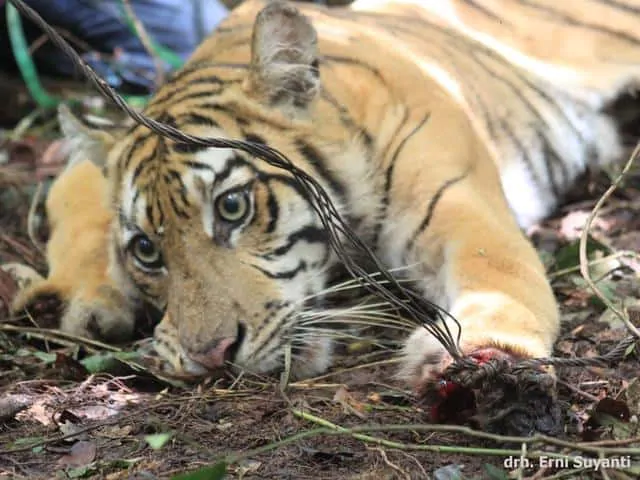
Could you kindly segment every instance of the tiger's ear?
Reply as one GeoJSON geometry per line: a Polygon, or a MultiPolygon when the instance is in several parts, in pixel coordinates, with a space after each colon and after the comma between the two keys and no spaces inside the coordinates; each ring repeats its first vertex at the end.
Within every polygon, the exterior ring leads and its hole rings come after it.
{"type": "Polygon", "coordinates": [[[294,7],[277,1],[265,7],[257,16],[253,29],[251,71],[249,78],[249,89],[250,93],[269,105],[298,107],[302,108],[308,105],[318,93],[320,84],[317,47],[317,34],[310,21],[294,7]]]}
{"type": "Polygon", "coordinates": [[[66,105],[62,104],[58,107],[58,118],[61,129],[68,143],[69,154],[68,167],[85,160],[91,160],[99,169],[103,170],[106,165],[108,153],[115,142],[115,138],[113,134],[97,127],[93,128],[86,124],[76,117],[66,105]]]}

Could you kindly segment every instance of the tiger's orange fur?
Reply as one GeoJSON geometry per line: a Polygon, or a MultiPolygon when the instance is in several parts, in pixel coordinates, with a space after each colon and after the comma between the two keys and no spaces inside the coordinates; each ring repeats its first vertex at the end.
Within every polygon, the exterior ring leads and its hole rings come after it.
{"type": "MultiPolygon", "coordinates": [[[[347,220],[372,247],[389,268],[407,267],[404,273],[424,295],[450,311],[462,323],[461,348],[466,353],[493,347],[519,357],[549,356],[559,328],[558,310],[541,261],[521,230],[549,214],[578,175],[589,166],[604,165],[619,158],[623,145],[613,119],[602,111],[604,105],[638,82],[638,10],[591,0],[565,2],[488,0],[423,2],[357,1],[351,8],[333,10],[252,0],[240,6],[153,97],[144,113],[193,134],[266,142],[320,181],[347,220]],[[615,25],[605,18],[605,9],[621,21],[615,25]]],[[[331,365],[332,336],[308,321],[307,311],[322,311],[321,301],[336,262],[315,212],[287,174],[239,152],[188,147],[159,137],[140,125],[120,133],[93,131],[63,111],[61,123],[79,158],[86,157],[107,170],[104,178],[77,160],[57,179],[56,194],[77,205],[71,211],[51,201],[48,215],[55,220],[47,254],[51,265],[62,264],[72,251],[79,261],[66,264],[65,283],[57,284],[53,272],[46,285],[70,305],[60,327],[82,332],[93,305],[106,304],[98,289],[82,300],[90,308],[72,317],[77,296],[86,284],[105,284],[105,259],[110,258],[110,288],[124,298],[148,300],[167,312],[156,331],[157,348],[179,372],[203,374],[231,360],[237,367],[260,373],[281,369],[286,348],[293,348],[293,374],[300,378],[321,372],[331,365]],[[246,218],[231,222],[227,207],[245,201],[246,218]],[[113,216],[108,238],[101,218],[113,216]],[[105,190],[106,202],[93,201],[105,190]],[[75,249],[87,241],[91,248],[75,249]]],[[[400,374],[417,389],[434,380],[451,360],[438,343],[419,327],[408,338],[400,374]]],[[[105,333],[133,315],[129,300],[101,318],[96,331],[105,333]]],[[[38,286],[22,294],[16,308],[29,307],[41,292],[38,286]]]]}

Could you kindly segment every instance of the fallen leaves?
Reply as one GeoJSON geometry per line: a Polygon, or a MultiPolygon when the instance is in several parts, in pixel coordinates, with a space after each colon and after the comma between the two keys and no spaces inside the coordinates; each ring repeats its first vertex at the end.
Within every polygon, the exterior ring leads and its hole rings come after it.
{"type": "Polygon", "coordinates": [[[62,466],[73,467],[80,467],[85,466],[93,462],[96,459],[97,447],[94,441],[77,441],[71,448],[69,453],[58,460],[58,464],[62,466]]]}
{"type": "Polygon", "coordinates": [[[342,385],[336,390],[332,401],[339,403],[342,407],[344,412],[347,413],[352,414],[362,419],[366,419],[366,414],[364,413],[365,407],[363,403],[359,401],[347,390],[346,386],[342,385]]]}
{"type": "Polygon", "coordinates": [[[584,441],[594,441],[602,439],[605,435],[609,438],[618,440],[627,439],[635,435],[638,429],[637,420],[635,425],[630,424],[631,412],[628,406],[625,402],[609,397],[605,397],[596,404],[584,426],[582,437],[584,441]]]}
{"type": "Polygon", "coordinates": [[[13,419],[15,415],[29,407],[31,403],[31,401],[29,397],[25,395],[19,395],[11,394],[0,398],[0,423],[2,423],[13,419]]]}
{"type": "Polygon", "coordinates": [[[163,433],[152,434],[144,436],[144,439],[151,448],[155,450],[159,450],[163,448],[173,437],[173,432],[165,432],[163,433]]]}

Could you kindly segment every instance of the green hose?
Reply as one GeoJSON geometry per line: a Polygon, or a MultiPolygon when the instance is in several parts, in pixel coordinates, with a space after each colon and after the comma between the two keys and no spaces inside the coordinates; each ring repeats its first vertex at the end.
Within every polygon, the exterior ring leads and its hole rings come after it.
{"type": "MultiPolygon", "coordinates": [[[[55,108],[63,99],[49,94],[42,85],[26,39],[20,14],[11,3],[6,2],[6,18],[12,53],[24,82],[31,96],[39,108],[44,109],[55,108]]],[[[163,60],[175,68],[182,66],[182,61],[179,56],[164,47],[154,46],[163,60]]],[[[149,96],[129,95],[123,95],[125,101],[135,107],[143,107],[146,103],[149,96]]]]}
{"type": "MultiPolygon", "coordinates": [[[[167,48],[161,45],[156,43],[153,39],[149,37],[149,41],[155,55],[174,69],[180,68],[183,64],[182,58],[174,52],[167,48]]],[[[125,22],[130,30],[133,34],[139,36],[134,20],[129,14],[129,12],[125,6],[125,0],[121,0],[121,9],[124,15],[125,22]]]]}
{"type": "Polygon", "coordinates": [[[29,92],[34,100],[40,108],[52,108],[58,105],[61,100],[51,95],[45,90],[40,82],[36,67],[30,54],[24,31],[19,13],[11,3],[6,2],[6,17],[12,52],[23,79],[29,92]]]}

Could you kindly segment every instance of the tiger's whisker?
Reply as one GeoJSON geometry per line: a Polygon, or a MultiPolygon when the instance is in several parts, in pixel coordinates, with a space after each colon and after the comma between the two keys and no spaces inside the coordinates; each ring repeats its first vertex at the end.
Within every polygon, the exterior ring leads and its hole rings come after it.
{"type": "Polygon", "coordinates": [[[348,319],[344,321],[319,321],[314,323],[297,325],[295,328],[298,330],[301,329],[308,329],[319,328],[315,325],[325,325],[333,323],[337,325],[346,326],[351,326],[356,325],[376,327],[387,329],[395,329],[409,332],[413,330],[415,326],[407,323],[393,322],[383,322],[376,319],[359,318],[357,319],[348,319]]]}

